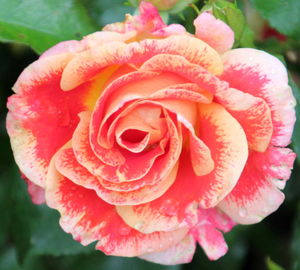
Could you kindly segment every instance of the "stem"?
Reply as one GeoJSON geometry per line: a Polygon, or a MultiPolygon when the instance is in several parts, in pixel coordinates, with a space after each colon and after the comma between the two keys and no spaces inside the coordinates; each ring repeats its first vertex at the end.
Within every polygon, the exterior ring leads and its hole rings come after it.
{"type": "Polygon", "coordinates": [[[193,3],[192,3],[188,5],[190,6],[190,7],[194,9],[198,16],[200,13],[201,13],[197,6],[193,3]]]}

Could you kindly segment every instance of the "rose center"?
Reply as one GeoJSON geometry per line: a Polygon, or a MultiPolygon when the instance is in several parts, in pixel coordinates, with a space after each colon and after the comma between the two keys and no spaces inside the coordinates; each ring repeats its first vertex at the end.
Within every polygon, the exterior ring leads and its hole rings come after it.
{"type": "Polygon", "coordinates": [[[132,143],[136,143],[140,142],[145,138],[148,133],[147,132],[135,129],[129,129],[125,131],[124,131],[122,135],[121,134],[121,138],[124,142],[125,141],[132,143]]]}

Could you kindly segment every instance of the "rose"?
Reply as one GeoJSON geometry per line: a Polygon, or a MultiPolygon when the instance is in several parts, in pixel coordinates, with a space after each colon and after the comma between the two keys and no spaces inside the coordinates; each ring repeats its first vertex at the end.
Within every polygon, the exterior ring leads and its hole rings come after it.
{"type": "Polygon", "coordinates": [[[7,125],[16,162],[27,180],[30,193],[35,203],[46,202],[49,206],[58,210],[61,215],[60,223],[63,229],[84,245],[97,241],[96,248],[110,255],[135,256],[163,264],[187,263],[193,256],[196,241],[200,244],[210,259],[216,259],[225,254],[228,249],[221,232],[228,232],[236,223],[248,224],[257,222],[277,209],[284,199],[281,190],[289,177],[295,154],[285,146],[289,143],[295,119],[294,100],[289,87],[285,68],[276,58],[264,52],[253,49],[231,49],[234,37],[232,30],[209,13],[203,13],[195,20],[196,36],[188,34],[181,25],[165,25],[151,4],[143,2],[140,7],[140,16],[128,16],[125,22],[106,26],[104,31],[92,34],[79,41],[62,42],[47,51],[35,62],[25,69],[14,86],[15,95],[9,98],[7,125]]]}

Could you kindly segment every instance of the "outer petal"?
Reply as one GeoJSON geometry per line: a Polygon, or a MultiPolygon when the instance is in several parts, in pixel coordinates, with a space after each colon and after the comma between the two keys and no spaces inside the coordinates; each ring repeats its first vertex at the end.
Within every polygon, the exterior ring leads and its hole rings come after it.
{"type": "Polygon", "coordinates": [[[204,226],[199,226],[199,228],[198,229],[194,231],[194,236],[195,238],[203,249],[210,260],[216,260],[218,259],[227,253],[228,247],[224,239],[222,232],[219,231],[214,228],[210,225],[202,225],[204,226]]]}
{"type": "Polygon", "coordinates": [[[94,241],[99,240],[96,247],[109,255],[122,256],[138,256],[150,252],[164,250],[178,243],[187,234],[187,230],[183,229],[171,232],[158,232],[150,234],[143,234],[138,232],[134,229],[127,226],[116,213],[113,206],[104,202],[97,196],[95,192],[77,185],[61,175],[57,172],[52,161],[49,171],[47,181],[46,196],[47,204],[51,207],[59,210],[61,215],[60,224],[65,231],[72,234],[75,239],[86,245],[94,241]]]}
{"type": "Polygon", "coordinates": [[[131,43],[127,45],[121,42],[112,42],[78,54],[69,64],[64,71],[61,83],[63,89],[70,90],[84,82],[94,77],[105,67],[114,65],[133,64],[138,66],[157,54],[165,54],[180,55],[182,56],[192,63],[199,65],[203,67],[214,74],[221,74],[223,70],[222,62],[218,53],[205,43],[198,39],[188,36],[171,36],[164,39],[147,39],[137,43],[138,42],[131,43]]]}
{"type": "Polygon", "coordinates": [[[30,194],[32,202],[36,204],[41,204],[45,203],[45,190],[39,186],[30,181],[24,176],[23,175],[23,179],[26,181],[28,189],[28,193],[30,194]]]}
{"type": "Polygon", "coordinates": [[[126,33],[118,33],[106,31],[98,31],[84,37],[82,43],[84,43],[87,49],[99,46],[101,46],[107,43],[117,41],[125,42],[130,39],[134,37],[136,33],[134,31],[126,33]]]}
{"type": "Polygon", "coordinates": [[[184,222],[180,221],[176,213],[181,203],[178,202],[167,198],[159,208],[153,207],[154,204],[150,202],[150,203],[133,206],[129,205],[119,206],[116,207],[117,212],[128,225],[135,228],[139,231],[146,234],[151,233],[157,231],[171,231],[177,229],[181,227],[185,227],[188,225],[184,222]]]}
{"type": "Polygon", "coordinates": [[[99,241],[96,246],[96,248],[102,250],[106,255],[123,256],[130,257],[139,256],[146,253],[157,252],[167,249],[175,245],[183,239],[187,234],[187,229],[181,229],[169,232],[156,232],[149,234],[142,234],[132,228],[129,234],[130,235],[126,235],[129,227],[123,223],[123,222],[118,215],[115,219],[111,219],[103,229],[103,236],[99,241]],[[118,233],[124,234],[125,230],[125,237],[118,237],[118,233]],[[123,228],[118,224],[122,224],[124,226],[123,228]]]}
{"type": "Polygon", "coordinates": [[[278,190],[284,187],[285,182],[279,179],[287,180],[290,176],[292,166],[295,158],[295,154],[290,149],[271,147],[264,153],[252,152],[250,155],[244,170],[236,186],[232,191],[219,205],[222,210],[235,221],[242,224],[249,224],[259,222],[266,216],[275,211],[280,205],[284,199],[284,194],[278,190]]]}
{"type": "Polygon", "coordinates": [[[207,12],[203,12],[194,20],[194,24],[196,28],[196,32],[195,35],[200,39],[207,43],[216,50],[220,53],[226,52],[232,48],[234,41],[234,33],[230,27],[227,24],[220,20],[215,18],[211,13],[207,12]]]}
{"type": "Polygon", "coordinates": [[[69,53],[65,53],[65,54],[42,58],[34,62],[25,69],[21,74],[13,87],[14,92],[17,93],[33,91],[35,87],[40,87],[47,83],[49,84],[53,80],[57,80],[66,66],[69,61],[73,58],[73,54],[69,53]]]}
{"type": "Polygon", "coordinates": [[[9,98],[8,104],[9,112],[7,118],[7,129],[10,136],[12,148],[14,152],[15,159],[19,167],[26,177],[39,186],[43,186],[48,166],[50,159],[53,155],[65,142],[69,140],[78,121],[77,113],[86,107],[84,103],[89,91],[90,84],[83,85],[78,89],[74,90],[72,96],[64,93],[59,86],[59,82],[62,71],[72,56],[71,54],[60,54],[62,55],[49,56],[41,59],[35,62],[25,69],[15,84],[14,89],[18,94],[14,95],[9,98]]]}
{"type": "Polygon", "coordinates": [[[71,53],[77,53],[85,50],[86,48],[82,41],[73,40],[69,40],[67,41],[63,41],[57,44],[46,51],[40,56],[40,59],[46,57],[60,54],[71,53]]]}
{"type": "Polygon", "coordinates": [[[295,110],[294,112],[295,101],[290,88],[288,85],[288,79],[286,70],[282,63],[276,58],[264,52],[253,49],[247,49],[243,48],[229,51],[223,55],[225,70],[221,77],[223,79],[229,82],[231,87],[241,90],[254,96],[260,97],[264,99],[270,107],[272,116],[274,130],[271,143],[276,146],[285,146],[290,143],[290,139],[292,134],[293,128],[295,121],[295,110]]]}
{"type": "Polygon", "coordinates": [[[273,126],[270,108],[266,102],[262,98],[256,97],[251,95],[232,88],[228,88],[227,90],[221,91],[216,92],[215,99],[227,109],[240,124],[245,132],[250,149],[255,151],[264,152],[268,148],[273,132],[273,126]]]}
{"type": "Polygon", "coordinates": [[[235,224],[233,221],[224,214],[219,211],[212,208],[206,210],[200,208],[198,212],[199,218],[198,224],[193,227],[190,232],[199,243],[207,255],[209,259],[213,260],[217,260],[227,252],[228,248],[221,231],[226,232],[230,231],[235,224]]]}
{"type": "Polygon", "coordinates": [[[192,236],[187,236],[177,244],[165,250],[158,252],[152,253],[148,253],[138,257],[148,261],[165,265],[174,265],[178,264],[189,263],[192,259],[196,248],[195,241],[192,236]]]}

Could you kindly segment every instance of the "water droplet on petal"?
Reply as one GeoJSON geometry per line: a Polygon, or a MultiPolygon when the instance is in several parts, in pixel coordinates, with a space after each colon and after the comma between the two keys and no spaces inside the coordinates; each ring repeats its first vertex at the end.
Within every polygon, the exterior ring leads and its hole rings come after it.
{"type": "Polygon", "coordinates": [[[66,105],[65,105],[61,107],[57,114],[59,119],[59,126],[62,127],[68,127],[71,121],[71,117],[70,112],[66,105]]]}
{"type": "Polygon", "coordinates": [[[131,230],[131,228],[127,226],[123,226],[119,228],[119,231],[120,235],[125,236],[129,234],[131,230]]]}
{"type": "Polygon", "coordinates": [[[262,211],[263,213],[263,214],[267,215],[270,211],[270,209],[266,206],[265,206],[262,211]]]}
{"type": "Polygon", "coordinates": [[[150,247],[148,249],[147,247],[147,252],[151,253],[152,251],[153,253],[154,249],[150,247]]]}
{"type": "Polygon", "coordinates": [[[190,227],[192,227],[199,221],[198,218],[198,204],[196,202],[192,202],[186,207],[185,212],[185,220],[190,227]]]}
{"type": "Polygon", "coordinates": [[[136,223],[134,226],[135,229],[138,230],[139,230],[143,227],[144,223],[143,221],[136,223]]]}
{"type": "Polygon", "coordinates": [[[162,204],[160,208],[160,212],[164,214],[169,216],[173,216],[177,214],[179,203],[179,202],[173,199],[166,199],[162,204]]]}
{"type": "Polygon", "coordinates": [[[248,213],[247,209],[245,207],[241,207],[239,210],[239,215],[242,217],[246,217],[248,213]]]}

